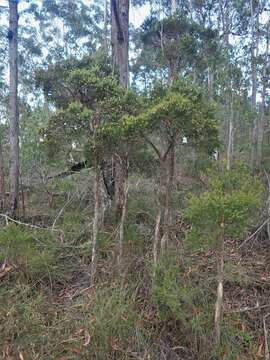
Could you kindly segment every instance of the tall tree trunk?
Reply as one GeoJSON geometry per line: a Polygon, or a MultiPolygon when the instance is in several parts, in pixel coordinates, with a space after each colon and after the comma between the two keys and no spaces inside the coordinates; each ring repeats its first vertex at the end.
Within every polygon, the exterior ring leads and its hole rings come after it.
{"type": "Polygon", "coordinates": [[[230,0],[219,0],[219,10],[221,22],[222,24],[223,40],[225,48],[228,49],[229,45],[229,39],[231,23],[230,18],[230,0]]]}
{"type": "Polygon", "coordinates": [[[227,170],[230,170],[233,160],[233,150],[234,138],[233,140],[234,134],[234,113],[233,98],[233,94],[231,97],[230,103],[231,102],[230,106],[231,106],[230,112],[229,127],[228,141],[227,152],[227,162],[226,166],[227,170]]]}
{"type": "Polygon", "coordinates": [[[104,0],[104,27],[103,42],[103,46],[105,54],[108,55],[109,50],[108,47],[108,0],[104,0]]]}
{"type": "Polygon", "coordinates": [[[266,93],[268,85],[268,77],[267,70],[269,66],[269,58],[270,26],[270,20],[267,25],[267,39],[266,44],[265,59],[263,71],[263,77],[262,81],[263,85],[262,91],[261,106],[260,119],[258,123],[258,129],[257,146],[256,167],[258,169],[260,169],[262,164],[263,147],[264,129],[265,129],[266,117],[265,110],[266,106],[265,101],[266,103],[266,93]]]}
{"type": "Polygon", "coordinates": [[[17,64],[18,55],[18,0],[9,0],[9,30],[8,34],[9,42],[9,55],[10,87],[9,92],[10,138],[10,210],[11,216],[15,217],[17,215],[19,191],[19,123],[18,100],[18,62],[17,64]]]}
{"type": "Polygon", "coordinates": [[[212,66],[208,66],[207,70],[207,74],[208,90],[209,96],[212,100],[213,96],[213,88],[214,76],[213,71],[211,67],[212,66]]]}
{"type": "Polygon", "coordinates": [[[113,66],[114,70],[118,73],[119,77],[119,81],[122,86],[127,87],[129,82],[129,72],[128,68],[129,62],[129,0],[111,0],[111,34],[112,48],[113,66]]]}
{"type": "MultiPolygon", "coordinates": [[[[255,170],[257,151],[257,145],[258,129],[256,109],[257,97],[257,75],[256,54],[258,50],[258,42],[259,38],[258,31],[255,31],[255,20],[254,7],[253,0],[250,0],[250,4],[251,26],[251,35],[252,39],[251,52],[251,78],[252,86],[251,103],[251,107],[253,118],[251,141],[251,153],[250,164],[252,169],[255,170]]],[[[257,19],[258,22],[258,16],[257,19]]]]}
{"type": "Polygon", "coordinates": [[[5,184],[4,167],[4,163],[2,147],[1,138],[0,139],[0,211],[3,211],[5,206],[5,184]]]}
{"type": "MultiPolygon", "coordinates": [[[[112,46],[113,68],[119,76],[119,81],[121,85],[127,88],[129,81],[129,69],[128,71],[129,63],[129,0],[111,0],[111,38],[112,46]]],[[[116,174],[115,189],[115,198],[117,217],[121,216],[123,210],[125,187],[125,175],[128,170],[124,168],[125,162],[121,161],[119,162],[117,158],[115,170],[116,174]]]]}
{"type": "Polygon", "coordinates": [[[174,15],[176,13],[177,9],[177,1],[175,0],[171,0],[171,15],[174,15]]]}

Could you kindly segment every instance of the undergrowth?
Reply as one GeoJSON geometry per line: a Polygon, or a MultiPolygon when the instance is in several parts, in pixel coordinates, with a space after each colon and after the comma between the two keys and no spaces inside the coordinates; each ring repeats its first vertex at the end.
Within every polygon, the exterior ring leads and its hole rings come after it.
{"type": "MultiPolygon", "coordinates": [[[[98,281],[94,287],[89,284],[91,246],[89,236],[89,229],[79,238],[74,230],[87,225],[86,216],[75,210],[76,206],[64,212],[57,227],[71,233],[63,239],[55,232],[33,229],[13,224],[0,228],[0,263],[5,265],[0,274],[6,272],[0,279],[0,347],[4,359],[16,358],[49,360],[92,359],[102,360],[117,359],[159,359],[162,353],[164,359],[203,360],[246,360],[260,358],[258,354],[262,353],[262,326],[258,327],[254,330],[246,313],[225,312],[222,327],[222,342],[220,348],[216,351],[213,345],[213,317],[215,297],[215,270],[213,257],[205,252],[194,253],[187,249],[179,250],[178,246],[170,248],[170,252],[154,270],[151,266],[151,239],[155,213],[154,208],[153,193],[149,192],[148,197],[135,191],[131,194],[125,232],[124,254],[126,259],[124,275],[120,277],[117,272],[115,252],[117,241],[116,225],[112,221],[105,224],[98,237],[99,271],[98,281]]],[[[231,289],[238,289],[249,296],[254,279],[250,277],[243,263],[241,268],[233,261],[227,261],[225,272],[226,307],[235,299],[230,298],[231,289]]]]}

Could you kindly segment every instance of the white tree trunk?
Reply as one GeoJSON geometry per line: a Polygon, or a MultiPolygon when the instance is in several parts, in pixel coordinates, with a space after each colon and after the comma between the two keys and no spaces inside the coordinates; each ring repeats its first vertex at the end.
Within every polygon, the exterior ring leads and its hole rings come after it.
{"type": "Polygon", "coordinates": [[[221,332],[222,313],[223,299],[223,291],[224,269],[224,239],[222,234],[219,239],[219,247],[217,257],[217,295],[215,307],[215,317],[214,321],[215,329],[215,343],[217,347],[218,348],[220,344],[221,332]]]}
{"type": "Polygon", "coordinates": [[[171,15],[174,15],[176,13],[177,9],[177,0],[171,0],[171,15]]]}
{"type": "Polygon", "coordinates": [[[234,128],[234,121],[233,102],[233,97],[231,100],[231,111],[229,123],[229,131],[228,138],[227,157],[227,162],[226,166],[227,170],[230,170],[233,160],[233,146],[234,140],[233,142],[234,131],[233,126],[234,128]]]}

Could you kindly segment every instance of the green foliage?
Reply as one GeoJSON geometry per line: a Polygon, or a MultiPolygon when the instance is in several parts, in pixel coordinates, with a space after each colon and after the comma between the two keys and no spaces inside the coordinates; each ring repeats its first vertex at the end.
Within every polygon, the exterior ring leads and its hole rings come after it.
{"type": "MultiPolygon", "coordinates": [[[[116,77],[109,73],[107,68],[95,62],[83,64],[78,63],[77,67],[64,63],[55,68],[57,78],[52,82],[50,71],[42,73],[44,85],[44,90],[50,100],[54,101],[58,109],[51,118],[48,125],[45,130],[44,135],[47,144],[55,149],[62,151],[65,144],[67,153],[72,152],[76,149],[81,149],[85,152],[85,156],[89,158],[89,151],[93,153],[93,148],[96,148],[96,132],[99,127],[105,124],[118,123],[124,115],[135,115],[141,107],[141,104],[138,97],[135,93],[120,86],[116,77]],[[63,92],[63,83],[68,90],[63,92]],[[58,71],[59,71],[63,78],[59,78],[58,71]]],[[[99,146],[99,157],[102,154],[112,150],[110,138],[99,146]]],[[[118,146],[113,148],[114,151],[127,151],[127,144],[122,142],[118,142],[118,146]]]]}
{"type": "Polygon", "coordinates": [[[50,238],[49,234],[45,234],[42,238],[40,235],[38,241],[31,232],[23,229],[13,224],[12,224],[0,229],[0,245],[1,249],[0,260],[2,262],[6,259],[16,266],[23,275],[30,279],[35,279],[49,273],[54,264],[54,251],[47,246],[49,243],[50,238]]]}
{"type": "Polygon", "coordinates": [[[153,295],[153,300],[157,307],[159,317],[163,320],[167,320],[171,318],[176,320],[180,320],[183,324],[187,325],[191,319],[190,318],[194,308],[198,302],[201,296],[201,288],[192,286],[189,282],[183,281],[183,271],[179,265],[168,262],[165,261],[156,268],[153,283],[152,293],[153,295]]]}
{"type": "Polygon", "coordinates": [[[100,141],[110,140],[116,143],[122,138],[128,141],[136,137],[140,139],[149,133],[158,132],[169,141],[173,138],[177,138],[178,135],[185,136],[198,145],[207,147],[210,153],[218,146],[218,135],[217,124],[214,117],[214,108],[204,100],[201,92],[183,81],[177,80],[174,85],[158,96],[157,95],[145,110],[137,116],[124,116],[121,122],[115,123],[111,123],[102,127],[98,134],[100,141]]]}
{"type": "Polygon", "coordinates": [[[243,236],[248,227],[253,221],[253,216],[260,207],[263,193],[263,186],[259,179],[251,175],[248,168],[242,164],[238,164],[229,171],[224,170],[217,167],[208,172],[208,189],[199,196],[190,196],[188,208],[185,213],[186,217],[193,226],[187,238],[200,247],[204,242],[206,245],[217,240],[217,236],[221,232],[226,236],[235,236],[239,237],[243,236]]]}

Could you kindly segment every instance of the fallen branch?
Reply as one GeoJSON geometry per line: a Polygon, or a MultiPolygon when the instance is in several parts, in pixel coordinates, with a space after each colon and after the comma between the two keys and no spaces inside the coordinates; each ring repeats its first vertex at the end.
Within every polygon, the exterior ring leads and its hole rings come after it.
{"type": "Polygon", "coordinates": [[[269,219],[267,219],[259,226],[260,227],[246,239],[245,240],[238,248],[239,250],[242,247],[257,234],[258,234],[261,229],[269,222],[269,219]]]}
{"type": "Polygon", "coordinates": [[[31,224],[22,222],[14,219],[9,216],[5,214],[0,214],[0,217],[4,218],[6,222],[7,226],[9,221],[17,224],[20,225],[28,227],[39,230],[51,231],[60,233],[61,235],[65,234],[63,232],[63,230],[59,229],[54,229],[50,227],[51,228],[45,227],[40,227],[36,225],[31,224]]]}
{"type": "Polygon", "coordinates": [[[259,310],[265,308],[270,307],[270,304],[266,304],[264,305],[260,305],[262,306],[257,305],[254,307],[246,307],[239,309],[228,311],[226,311],[224,312],[228,314],[233,313],[241,313],[250,311],[259,310]]]}

